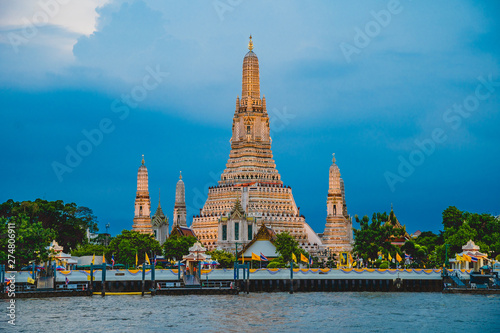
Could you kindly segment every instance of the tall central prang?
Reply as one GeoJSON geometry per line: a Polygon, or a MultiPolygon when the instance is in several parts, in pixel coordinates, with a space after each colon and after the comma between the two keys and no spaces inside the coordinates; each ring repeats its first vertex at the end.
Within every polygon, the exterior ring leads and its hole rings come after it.
{"type": "Polygon", "coordinates": [[[192,228],[198,238],[209,250],[217,248],[234,249],[235,243],[244,244],[250,242],[262,223],[273,228],[276,233],[287,231],[296,238],[305,249],[314,252],[322,242],[306,221],[295,204],[291,187],[283,185],[272,155],[269,118],[266,107],[266,99],[260,96],[259,61],[253,50],[252,38],[250,35],[249,50],[243,59],[242,84],[242,96],[236,98],[236,105],[232,126],[231,149],[226,167],[217,186],[209,188],[208,198],[199,215],[193,218],[192,228]]]}
{"type": "Polygon", "coordinates": [[[268,182],[282,185],[274,160],[272,158],[269,118],[267,113],[265,97],[260,98],[259,64],[257,56],[253,51],[253,44],[250,38],[249,47],[249,52],[245,55],[243,63],[242,94],[241,100],[237,96],[232,128],[231,149],[229,159],[218,185],[232,185],[253,182],[268,182]]]}

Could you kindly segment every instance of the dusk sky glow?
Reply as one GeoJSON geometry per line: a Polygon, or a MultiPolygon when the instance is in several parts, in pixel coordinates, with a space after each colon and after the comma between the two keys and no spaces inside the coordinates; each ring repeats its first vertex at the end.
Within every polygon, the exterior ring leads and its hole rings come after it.
{"type": "Polygon", "coordinates": [[[189,223],[205,202],[208,187],[216,184],[229,156],[232,119],[237,95],[241,96],[242,63],[251,33],[260,66],[261,94],[265,95],[270,116],[273,155],[284,184],[292,187],[296,203],[315,232],[324,232],[329,169],[334,152],[345,185],[348,214],[370,215],[374,212],[389,212],[392,202],[397,218],[410,232],[442,229],[440,213],[450,205],[469,212],[500,214],[500,65],[500,3],[496,1],[342,1],[229,1],[91,0],[85,1],[39,0],[14,1],[0,0],[0,78],[1,200],[61,200],[92,208],[98,219],[101,232],[109,222],[111,235],[132,227],[138,170],[143,153],[149,174],[149,188],[153,214],[157,207],[160,188],[163,212],[172,220],[176,182],[182,169],[189,223]]]}

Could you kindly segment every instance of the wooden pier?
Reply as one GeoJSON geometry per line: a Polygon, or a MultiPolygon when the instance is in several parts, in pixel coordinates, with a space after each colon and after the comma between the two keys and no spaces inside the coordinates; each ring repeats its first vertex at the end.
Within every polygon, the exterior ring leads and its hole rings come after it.
{"type": "MultiPolygon", "coordinates": [[[[195,285],[187,285],[176,269],[127,270],[85,271],[58,271],[55,276],[52,290],[38,290],[27,281],[31,276],[31,272],[14,272],[16,291],[16,298],[62,297],[101,295],[129,295],[133,294],[148,295],[187,295],[191,294],[204,295],[234,295],[239,293],[270,292],[426,292],[442,292],[444,285],[440,270],[433,269],[423,270],[404,269],[394,270],[359,269],[294,269],[292,273],[291,269],[251,269],[247,266],[238,265],[238,269],[225,269],[201,270],[195,285]]],[[[6,293],[2,293],[0,298],[8,298],[6,293]]]]}

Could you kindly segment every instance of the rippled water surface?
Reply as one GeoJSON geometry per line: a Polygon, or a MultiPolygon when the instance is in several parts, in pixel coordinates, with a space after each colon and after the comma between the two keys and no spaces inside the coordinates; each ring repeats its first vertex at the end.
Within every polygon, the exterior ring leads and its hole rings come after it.
{"type": "Polygon", "coordinates": [[[307,331],[334,332],[383,332],[387,331],[412,332],[500,332],[500,295],[483,296],[479,295],[444,295],[440,293],[372,293],[340,292],[336,293],[262,293],[216,296],[109,296],[16,300],[16,328],[6,324],[7,317],[4,309],[0,331],[43,332],[229,332],[263,332],[272,331],[303,332],[307,331]]]}

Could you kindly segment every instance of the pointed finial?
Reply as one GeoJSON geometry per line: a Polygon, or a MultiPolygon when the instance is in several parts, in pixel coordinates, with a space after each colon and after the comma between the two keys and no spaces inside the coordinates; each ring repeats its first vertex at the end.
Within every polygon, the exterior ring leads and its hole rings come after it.
{"type": "Polygon", "coordinates": [[[253,44],[252,37],[250,34],[248,48],[251,52],[253,49],[253,44]]]}
{"type": "Polygon", "coordinates": [[[335,163],[336,162],[335,153],[332,154],[333,157],[332,162],[335,163]]]}
{"type": "Polygon", "coordinates": [[[145,163],[144,158],[144,154],[142,154],[142,165],[146,164],[145,163]]]}
{"type": "Polygon", "coordinates": [[[393,211],[393,203],[391,203],[391,211],[393,211]]]}
{"type": "Polygon", "coordinates": [[[182,180],[182,171],[180,171],[180,174],[179,179],[182,180]]]}

